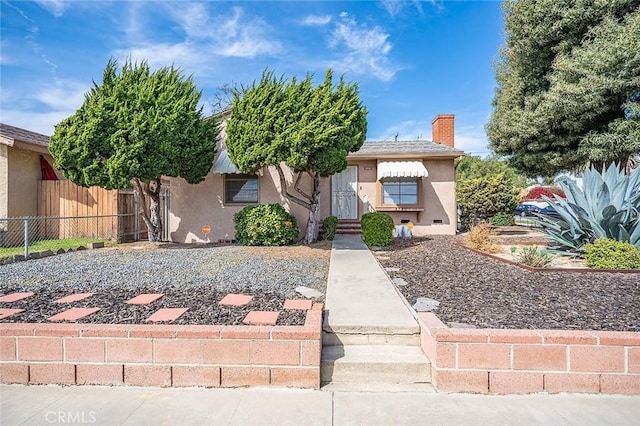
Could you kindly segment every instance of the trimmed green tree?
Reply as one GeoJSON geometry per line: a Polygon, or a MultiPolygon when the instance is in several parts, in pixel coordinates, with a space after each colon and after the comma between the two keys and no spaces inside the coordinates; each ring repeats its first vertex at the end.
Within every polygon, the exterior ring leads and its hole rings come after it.
{"type": "Polygon", "coordinates": [[[108,189],[120,189],[134,187],[143,198],[141,209],[148,232],[149,241],[159,241],[162,234],[162,224],[159,212],[161,176],[181,177],[191,184],[201,182],[210,170],[215,154],[218,127],[215,118],[204,120],[202,108],[198,106],[201,95],[191,77],[185,79],[181,72],[173,67],[164,67],[152,73],[147,63],[134,64],[127,60],[119,75],[117,62],[111,59],[104,70],[102,84],[95,84],[86,95],[83,105],[71,116],[56,125],[49,147],[57,168],[62,171],[67,179],[83,187],[98,186],[108,189]]]}
{"type": "Polygon", "coordinates": [[[277,79],[272,72],[265,71],[260,80],[242,92],[234,93],[231,116],[226,128],[229,157],[242,173],[255,173],[265,166],[274,166],[279,174],[281,195],[288,200],[310,210],[304,242],[308,244],[317,239],[319,220],[320,178],[330,176],[346,169],[348,153],[357,151],[361,147],[366,135],[366,109],[360,102],[358,84],[346,82],[341,78],[337,85],[333,84],[332,71],[328,69],[324,82],[314,88],[311,75],[300,81],[293,79],[287,82],[283,78],[277,79]],[[294,173],[293,183],[287,182],[284,170],[284,164],[294,173]],[[311,182],[304,189],[302,177],[306,175],[311,182]]]}
{"type": "Polygon", "coordinates": [[[605,164],[617,163],[624,167],[628,159],[640,151],[640,31],[640,2],[636,0],[621,0],[613,2],[586,0],[516,0],[504,2],[506,42],[495,70],[498,86],[493,103],[493,112],[487,127],[491,147],[497,154],[508,156],[513,165],[530,175],[553,175],[560,171],[581,169],[589,163],[600,168],[605,164]]]}

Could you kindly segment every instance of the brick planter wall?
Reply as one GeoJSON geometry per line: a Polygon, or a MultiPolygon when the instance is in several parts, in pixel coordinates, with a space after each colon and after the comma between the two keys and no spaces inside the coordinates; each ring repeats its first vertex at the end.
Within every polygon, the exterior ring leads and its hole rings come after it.
{"type": "Polygon", "coordinates": [[[464,329],[447,327],[433,313],[419,313],[422,347],[432,363],[433,386],[440,392],[460,392],[510,394],[543,392],[554,393],[564,392],[622,394],[640,394],[640,332],[614,332],[546,330],[464,329]]]}
{"type": "Polygon", "coordinates": [[[95,324],[3,323],[0,328],[0,383],[131,385],[138,386],[176,386],[233,387],[260,385],[286,386],[318,389],[320,385],[320,369],[322,305],[317,303],[307,313],[305,326],[218,326],[196,325],[113,325],[95,324]]]}

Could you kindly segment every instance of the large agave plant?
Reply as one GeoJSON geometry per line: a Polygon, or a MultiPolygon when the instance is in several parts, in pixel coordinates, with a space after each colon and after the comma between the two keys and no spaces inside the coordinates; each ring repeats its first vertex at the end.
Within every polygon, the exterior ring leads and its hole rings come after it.
{"type": "Polygon", "coordinates": [[[537,221],[552,240],[552,245],[555,250],[577,254],[582,252],[584,245],[599,238],[606,238],[628,242],[640,248],[640,167],[628,176],[613,163],[607,170],[601,173],[592,168],[585,171],[583,177],[583,189],[579,188],[574,181],[568,179],[558,182],[566,195],[566,201],[556,196],[554,199],[542,197],[555,208],[559,216],[539,215],[537,221]]]}

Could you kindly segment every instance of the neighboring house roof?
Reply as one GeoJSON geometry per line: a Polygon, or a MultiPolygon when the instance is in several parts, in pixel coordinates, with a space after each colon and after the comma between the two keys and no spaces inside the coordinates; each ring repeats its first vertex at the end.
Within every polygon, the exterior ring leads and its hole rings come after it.
{"type": "Polygon", "coordinates": [[[49,137],[45,135],[20,128],[2,123],[0,123],[0,143],[13,147],[44,153],[48,153],[49,137]]]}
{"type": "Polygon", "coordinates": [[[389,158],[412,157],[447,157],[454,158],[463,155],[463,151],[441,144],[425,140],[415,140],[411,141],[366,141],[362,146],[358,152],[348,154],[350,158],[389,158]]]}

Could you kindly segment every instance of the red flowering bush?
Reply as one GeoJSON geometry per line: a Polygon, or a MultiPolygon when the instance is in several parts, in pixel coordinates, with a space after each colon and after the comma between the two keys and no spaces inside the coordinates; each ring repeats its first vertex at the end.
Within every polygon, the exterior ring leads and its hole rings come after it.
{"type": "Polygon", "coordinates": [[[545,196],[554,199],[554,195],[557,195],[562,198],[567,198],[561,188],[551,187],[536,186],[530,190],[524,198],[523,201],[532,200],[537,200],[542,199],[542,196],[545,196]]]}

